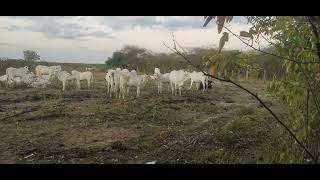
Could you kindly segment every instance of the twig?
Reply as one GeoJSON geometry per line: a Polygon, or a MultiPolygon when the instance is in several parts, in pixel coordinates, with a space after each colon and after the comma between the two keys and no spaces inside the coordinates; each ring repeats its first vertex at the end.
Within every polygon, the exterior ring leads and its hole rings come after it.
{"type": "Polygon", "coordinates": [[[320,41],[317,27],[316,26],[314,23],[314,21],[316,21],[315,17],[313,16],[308,16],[308,20],[312,28],[313,33],[316,38],[316,45],[318,58],[320,59],[320,41]]]}
{"type": "Polygon", "coordinates": [[[42,107],[36,107],[34,108],[33,108],[23,111],[19,113],[17,113],[13,115],[8,116],[1,119],[0,120],[0,121],[15,117],[23,114],[35,111],[40,108],[42,107]]]}
{"type": "Polygon", "coordinates": [[[240,85],[234,82],[228,78],[226,79],[219,78],[209,74],[205,72],[199,67],[195,65],[182,53],[177,49],[175,43],[176,45],[174,38],[173,40],[174,44],[174,48],[173,49],[168,46],[164,43],[163,44],[170,50],[175,53],[179,55],[186,61],[191,65],[196,68],[200,71],[205,75],[207,76],[221,81],[230,83],[236,86],[245,91],[254,97],[275,119],[281,126],[285,128],[285,129],[290,135],[312,159],[315,163],[317,162],[316,158],[312,155],[308,149],[300,142],[294,134],[288,127],[287,125],[283,123],[273,111],[259,98],[257,94],[254,93],[240,85]]]}
{"type": "MultiPolygon", "coordinates": [[[[306,108],[306,112],[307,110],[306,115],[306,139],[308,140],[308,137],[309,131],[308,132],[309,126],[309,101],[310,95],[309,97],[310,93],[310,91],[308,88],[307,93],[306,108]]],[[[307,144],[308,142],[307,140],[307,144]]]]}

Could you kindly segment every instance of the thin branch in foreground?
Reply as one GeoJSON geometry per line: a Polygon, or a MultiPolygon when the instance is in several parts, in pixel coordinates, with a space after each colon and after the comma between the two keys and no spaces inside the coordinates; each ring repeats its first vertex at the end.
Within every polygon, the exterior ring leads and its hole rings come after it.
{"type": "MultiPolygon", "coordinates": [[[[277,115],[258,97],[258,95],[254,93],[242,86],[234,82],[228,78],[226,79],[216,77],[213,75],[207,73],[201,68],[192,63],[185,55],[176,48],[176,42],[173,38],[174,48],[171,48],[164,43],[162,44],[174,53],[178,54],[179,55],[186,61],[191,65],[200,71],[205,75],[214,79],[216,79],[223,82],[227,82],[232,84],[236,86],[245,91],[254,97],[274,118],[289,134],[299,145],[310,157],[316,164],[317,162],[317,160],[315,156],[304,146],[302,142],[301,143],[294,134],[285,123],[281,121],[277,115]]],[[[174,34],[173,37],[174,39],[174,34]]]]}

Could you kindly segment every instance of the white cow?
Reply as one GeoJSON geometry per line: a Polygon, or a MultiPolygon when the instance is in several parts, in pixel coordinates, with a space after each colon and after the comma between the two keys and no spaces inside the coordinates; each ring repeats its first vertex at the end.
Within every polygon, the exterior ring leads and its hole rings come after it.
{"type": "Polygon", "coordinates": [[[62,72],[58,72],[57,75],[58,80],[62,82],[63,85],[63,89],[61,90],[65,91],[66,82],[68,81],[72,81],[76,79],[75,76],[74,76],[69,73],[65,71],[60,71],[62,72]]]}
{"type": "Polygon", "coordinates": [[[106,73],[105,79],[107,83],[107,90],[110,95],[110,98],[112,93],[111,92],[114,84],[112,84],[113,82],[112,78],[113,78],[112,74],[116,72],[115,70],[111,69],[109,69],[106,73]]]}
{"type": "Polygon", "coordinates": [[[181,93],[182,87],[185,81],[188,81],[186,80],[190,79],[190,73],[183,70],[175,71],[175,70],[171,72],[170,73],[169,77],[170,79],[170,83],[173,96],[174,95],[178,94],[177,93],[176,88],[177,90],[177,86],[179,90],[179,94],[181,97],[181,93]]]}
{"type": "Polygon", "coordinates": [[[193,83],[197,83],[197,89],[199,89],[199,83],[202,83],[203,87],[203,91],[208,88],[208,77],[203,74],[203,72],[199,72],[193,71],[194,72],[190,73],[190,76],[191,82],[189,90],[190,88],[191,90],[193,83]]]}
{"type": "Polygon", "coordinates": [[[44,88],[48,85],[51,84],[51,83],[49,79],[37,77],[36,80],[31,83],[31,86],[35,88],[44,88]]]}
{"type": "Polygon", "coordinates": [[[4,76],[0,76],[0,82],[6,82],[7,80],[7,75],[2,75],[4,76]]]}
{"type": "MultiPolygon", "coordinates": [[[[120,77],[123,73],[124,74],[130,73],[128,69],[124,69],[120,70],[120,68],[117,68],[116,71],[117,72],[111,73],[111,88],[113,93],[115,93],[115,96],[120,98],[120,77]]],[[[134,73],[133,71],[132,73],[134,73]]]]}
{"type": "Polygon", "coordinates": [[[74,70],[70,72],[72,73],[72,74],[75,78],[77,82],[77,86],[80,90],[81,86],[81,85],[80,81],[82,80],[86,80],[88,85],[88,89],[89,88],[91,87],[91,83],[93,83],[93,76],[92,72],[88,71],[84,72],[81,72],[74,70]]]}
{"type": "Polygon", "coordinates": [[[21,78],[30,72],[29,71],[29,70],[27,66],[20,68],[16,68],[10,67],[6,69],[6,72],[8,85],[10,85],[10,82],[14,82],[14,78],[16,77],[20,77],[21,78]]]}
{"type": "Polygon", "coordinates": [[[37,88],[41,87],[45,87],[52,82],[49,81],[49,78],[43,78],[37,77],[32,73],[34,72],[29,72],[20,77],[14,77],[14,78],[7,81],[7,75],[4,75],[0,77],[0,82],[6,82],[10,85],[14,83],[16,84],[25,83],[31,86],[32,87],[37,88]]]}
{"type": "Polygon", "coordinates": [[[170,83],[169,85],[170,81],[170,73],[162,74],[161,75],[160,70],[159,68],[155,68],[154,75],[150,78],[153,79],[156,81],[158,89],[158,94],[161,94],[162,92],[162,84],[164,83],[168,83],[168,90],[169,92],[170,83]]]}
{"type": "Polygon", "coordinates": [[[31,85],[32,83],[32,82],[36,81],[37,77],[31,72],[26,72],[20,76],[16,76],[12,78],[8,79],[7,80],[8,85],[10,86],[14,83],[17,84],[24,83],[28,85],[31,85]]]}
{"type": "MultiPolygon", "coordinates": [[[[120,87],[120,92],[122,95],[123,99],[125,99],[125,95],[129,96],[130,87],[135,87],[137,88],[137,92],[136,97],[138,97],[140,96],[141,88],[143,88],[147,81],[149,80],[150,76],[146,75],[147,74],[142,75],[138,75],[134,72],[130,72],[128,73],[122,73],[120,76],[120,81],[119,79],[120,87]]],[[[120,94],[119,97],[120,99],[120,94]]]]}
{"type": "Polygon", "coordinates": [[[40,77],[43,75],[49,75],[50,78],[56,75],[57,75],[57,73],[61,71],[61,67],[60,65],[56,66],[49,66],[39,65],[35,67],[36,74],[39,78],[40,77]]]}
{"type": "Polygon", "coordinates": [[[4,76],[0,76],[0,85],[3,84],[4,85],[7,81],[7,75],[2,75],[4,76]]]}

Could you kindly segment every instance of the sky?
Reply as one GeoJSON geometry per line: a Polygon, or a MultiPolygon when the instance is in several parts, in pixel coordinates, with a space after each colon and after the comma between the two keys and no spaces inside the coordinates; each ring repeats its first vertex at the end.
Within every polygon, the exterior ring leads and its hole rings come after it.
{"type": "MultiPolygon", "coordinates": [[[[170,52],[167,48],[163,46],[163,42],[171,46],[172,42],[172,31],[177,41],[184,47],[217,47],[222,33],[218,34],[216,23],[209,23],[208,27],[203,27],[204,21],[204,16],[0,16],[0,57],[17,58],[23,58],[23,50],[35,50],[44,60],[54,62],[83,63],[104,63],[107,58],[112,56],[113,51],[119,50],[125,45],[136,45],[155,52],[170,52]]],[[[246,21],[245,17],[234,17],[234,21],[225,25],[234,32],[247,31],[251,27],[246,21]]],[[[246,50],[250,49],[239,40],[229,34],[229,40],[225,45],[224,49],[231,49],[246,50]]],[[[268,44],[263,41],[259,44],[265,48],[268,44]]]]}

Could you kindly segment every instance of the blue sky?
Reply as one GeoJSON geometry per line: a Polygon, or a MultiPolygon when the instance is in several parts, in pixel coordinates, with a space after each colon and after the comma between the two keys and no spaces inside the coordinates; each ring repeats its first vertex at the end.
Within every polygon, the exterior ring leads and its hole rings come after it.
{"type": "MultiPolygon", "coordinates": [[[[2,16],[0,19],[0,57],[22,58],[22,50],[31,49],[37,51],[46,61],[69,62],[96,63],[103,63],[115,51],[128,44],[141,46],[156,52],[169,52],[162,44],[164,42],[171,44],[171,33],[174,32],[176,38],[184,47],[198,47],[207,46],[216,47],[219,41],[221,34],[217,33],[216,25],[212,23],[206,28],[202,27],[204,20],[203,16],[2,16]]],[[[234,21],[226,26],[237,32],[241,30],[247,30],[251,26],[247,24],[245,17],[234,17],[234,21]]],[[[226,49],[247,49],[239,40],[230,37],[230,41],[225,45],[226,49]]]]}

